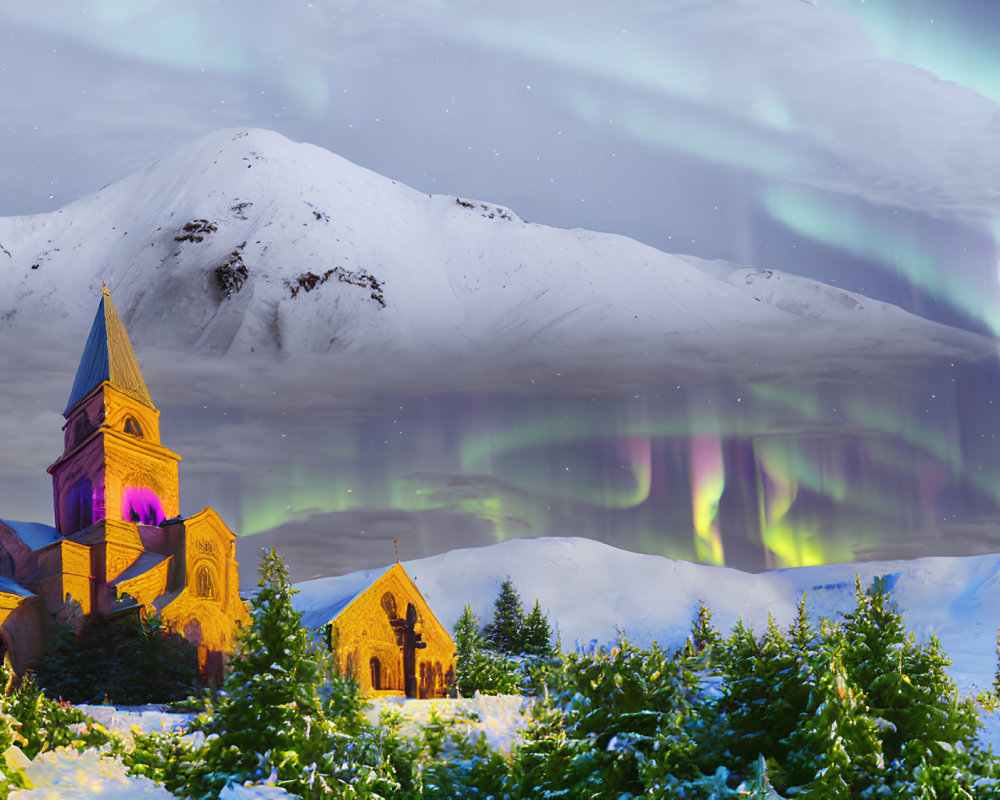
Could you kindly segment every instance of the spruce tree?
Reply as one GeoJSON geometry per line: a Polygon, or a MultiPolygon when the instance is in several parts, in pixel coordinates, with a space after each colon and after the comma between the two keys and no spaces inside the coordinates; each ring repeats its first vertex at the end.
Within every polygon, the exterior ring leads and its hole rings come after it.
{"type": "Polygon", "coordinates": [[[688,640],[690,654],[694,655],[706,653],[710,656],[712,650],[722,642],[722,637],[711,623],[712,611],[702,603],[691,624],[688,640]]]}
{"type": "Polygon", "coordinates": [[[477,615],[472,612],[471,607],[468,603],[463,613],[456,623],[453,629],[453,639],[456,649],[456,658],[460,659],[469,656],[473,651],[483,648],[484,640],[480,628],[480,622],[477,615]]]}
{"type": "Polygon", "coordinates": [[[182,699],[197,691],[200,682],[197,647],[179,634],[164,627],[157,614],[143,612],[117,619],[96,615],[84,617],[79,631],[54,619],[49,626],[46,660],[38,681],[50,697],[59,697],[71,703],[101,702],[106,698],[113,703],[128,705],[169,702],[182,699]]]}
{"type": "Polygon", "coordinates": [[[856,609],[845,616],[844,635],[846,642],[843,663],[850,680],[865,696],[872,715],[889,723],[881,736],[887,764],[899,759],[906,764],[903,771],[914,768],[922,759],[932,760],[947,752],[968,750],[975,742],[979,719],[971,700],[959,701],[956,696],[956,686],[945,670],[951,664],[934,636],[926,643],[917,643],[912,633],[907,633],[905,624],[884,580],[877,578],[867,590],[862,590],[859,578],[856,582],[856,609]]]}
{"type": "Polygon", "coordinates": [[[485,628],[484,634],[487,644],[499,653],[507,655],[518,655],[524,652],[524,617],[521,599],[509,576],[503,582],[494,606],[494,615],[493,622],[485,628]]]}
{"type": "Polygon", "coordinates": [[[866,702],[864,693],[852,684],[844,664],[849,646],[841,626],[822,620],[819,641],[798,662],[789,680],[778,682],[781,687],[792,683],[808,689],[806,709],[798,717],[796,728],[784,741],[785,749],[780,760],[784,767],[783,778],[786,783],[798,786],[797,794],[809,800],[852,800],[858,797],[893,797],[885,785],[883,772],[884,760],[878,724],[866,702]]]}
{"type": "Polygon", "coordinates": [[[463,613],[453,628],[453,641],[456,647],[455,660],[455,687],[460,696],[472,696],[478,688],[481,692],[484,688],[479,682],[479,657],[484,644],[478,617],[471,611],[471,606],[467,604],[463,613]]]}
{"type": "Polygon", "coordinates": [[[278,785],[304,797],[324,797],[331,790],[322,776],[309,787],[303,779],[306,773],[324,763],[326,754],[337,734],[324,712],[324,701],[319,689],[329,657],[301,623],[301,613],[294,609],[288,571],[273,549],[263,551],[259,567],[260,579],[257,592],[250,601],[251,626],[241,636],[218,702],[197,722],[208,736],[201,764],[193,770],[186,791],[196,797],[216,796],[226,783],[266,779],[269,771],[278,785]]]}
{"type": "Polygon", "coordinates": [[[546,656],[553,654],[553,648],[551,643],[552,633],[546,616],[542,611],[539,601],[537,599],[534,606],[524,622],[523,633],[523,654],[531,656],[546,656]]]}

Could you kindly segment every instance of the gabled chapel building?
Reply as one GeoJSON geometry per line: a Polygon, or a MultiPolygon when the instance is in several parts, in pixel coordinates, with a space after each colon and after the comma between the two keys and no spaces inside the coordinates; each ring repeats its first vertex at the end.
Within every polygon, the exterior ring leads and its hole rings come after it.
{"type": "Polygon", "coordinates": [[[355,677],[363,693],[369,696],[395,696],[426,699],[446,697],[454,678],[455,648],[446,628],[436,618],[414,582],[398,561],[386,568],[300,584],[293,601],[302,613],[302,625],[308,629],[321,630],[343,673],[355,677]]]}
{"type": "Polygon", "coordinates": [[[159,412],[149,394],[124,327],[105,286],[64,413],[64,451],[48,469],[53,481],[55,525],[0,519],[0,641],[17,673],[40,663],[48,614],[75,600],[85,614],[109,615],[135,605],[158,612],[163,623],[197,645],[203,670],[219,675],[225,655],[231,651],[236,626],[249,624],[249,615],[238,593],[238,564],[235,558],[236,536],[210,507],[185,520],[179,513],[178,455],[160,443],[159,412]]]}

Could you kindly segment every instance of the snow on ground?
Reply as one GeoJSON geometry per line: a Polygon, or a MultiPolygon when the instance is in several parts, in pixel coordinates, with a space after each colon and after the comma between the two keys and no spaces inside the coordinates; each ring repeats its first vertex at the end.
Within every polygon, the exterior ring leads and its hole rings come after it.
{"type": "MultiPolygon", "coordinates": [[[[118,759],[104,755],[93,749],[80,753],[70,748],[60,748],[23,761],[31,788],[11,793],[12,800],[72,800],[99,796],[108,800],[162,800],[175,797],[145,777],[129,775],[118,759]]],[[[528,723],[525,700],[515,696],[478,696],[457,700],[376,700],[367,711],[367,716],[375,724],[386,711],[395,713],[401,720],[392,726],[405,735],[414,734],[435,716],[443,721],[454,720],[451,729],[470,738],[481,736],[490,747],[508,752],[528,723]]],[[[81,705],[80,709],[115,733],[128,738],[135,732],[181,731],[193,715],[164,712],[159,706],[125,707],[81,705]]],[[[284,789],[268,785],[228,786],[220,796],[220,800],[279,800],[290,796],[284,789]]]]}
{"type": "MultiPolygon", "coordinates": [[[[31,788],[10,794],[11,800],[72,800],[99,796],[105,800],[172,800],[175,796],[145,777],[129,775],[119,760],[90,749],[81,753],[71,748],[60,748],[39,755],[32,761],[22,760],[31,788]]],[[[165,712],[159,706],[125,707],[81,705],[80,709],[114,733],[129,739],[134,732],[182,731],[193,715],[165,712]]],[[[220,795],[220,800],[278,800],[291,797],[284,789],[269,785],[227,786],[220,795]]]]}
{"type": "Polygon", "coordinates": [[[161,706],[118,707],[107,705],[78,705],[80,709],[89,716],[99,722],[111,732],[126,736],[133,732],[150,733],[160,731],[182,731],[194,714],[187,713],[173,713],[163,711],[161,706]]]}
{"type": "Polygon", "coordinates": [[[454,721],[450,729],[471,739],[481,736],[492,749],[509,752],[529,723],[528,710],[528,701],[519,696],[488,696],[478,694],[472,698],[429,700],[404,700],[400,698],[377,698],[366,711],[367,718],[375,725],[383,714],[396,714],[401,720],[391,726],[405,736],[415,736],[435,717],[442,721],[454,721]]]}
{"type": "Polygon", "coordinates": [[[80,752],[72,748],[62,747],[39,755],[27,764],[26,775],[31,787],[10,793],[11,800],[74,800],[78,798],[100,797],[104,800],[171,800],[173,795],[146,777],[129,775],[119,759],[101,754],[95,748],[80,752]]]}

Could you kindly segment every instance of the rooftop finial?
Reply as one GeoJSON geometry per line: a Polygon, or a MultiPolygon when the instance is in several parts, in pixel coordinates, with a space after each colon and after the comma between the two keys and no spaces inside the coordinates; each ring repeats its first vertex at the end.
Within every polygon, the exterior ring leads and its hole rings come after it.
{"type": "Polygon", "coordinates": [[[104,296],[110,296],[110,292],[106,285],[106,284],[102,279],[102,292],[104,296]]]}
{"type": "Polygon", "coordinates": [[[398,545],[398,541],[399,540],[395,539],[393,541],[396,558],[397,562],[399,562],[398,545]]]}

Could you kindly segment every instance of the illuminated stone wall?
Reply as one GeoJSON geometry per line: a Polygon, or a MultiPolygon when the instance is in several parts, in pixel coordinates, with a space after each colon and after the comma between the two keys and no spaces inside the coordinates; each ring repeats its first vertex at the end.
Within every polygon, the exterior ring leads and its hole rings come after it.
{"type": "Polygon", "coordinates": [[[161,562],[142,574],[130,579],[116,584],[119,593],[127,594],[136,599],[140,605],[145,606],[151,604],[167,590],[167,578],[171,557],[167,557],[161,562]]]}
{"type": "Polygon", "coordinates": [[[416,629],[427,647],[416,650],[415,673],[418,697],[437,697],[445,695],[448,671],[453,669],[454,646],[446,630],[435,617],[401,565],[397,563],[339,614],[333,622],[332,642],[341,668],[355,676],[363,692],[370,694],[405,694],[403,651],[392,623],[392,606],[397,619],[405,620],[408,605],[412,603],[417,613],[416,629]],[[373,659],[377,659],[379,689],[373,687],[373,659]]]}
{"type": "Polygon", "coordinates": [[[21,581],[41,598],[46,608],[51,609],[58,608],[65,600],[67,595],[80,602],[84,613],[92,613],[92,581],[91,548],[82,543],[62,540],[33,554],[33,560],[36,566],[32,581],[21,581]]]}
{"type": "Polygon", "coordinates": [[[103,582],[111,582],[135,562],[138,557],[146,550],[139,534],[137,525],[119,521],[105,520],[103,527],[104,531],[103,541],[105,546],[103,563],[95,571],[103,582]]]}
{"type": "Polygon", "coordinates": [[[203,659],[208,658],[210,653],[231,653],[237,626],[249,626],[249,614],[238,592],[238,563],[235,559],[236,535],[232,533],[214,510],[206,509],[184,521],[185,541],[183,558],[185,563],[183,591],[160,611],[163,621],[200,647],[203,659]]]}
{"type": "Polygon", "coordinates": [[[12,668],[20,675],[30,666],[40,662],[43,654],[43,641],[39,633],[43,628],[45,611],[38,597],[25,597],[0,591],[0,640],[5,651],[9,653],[12,668]]]}
{"type": "Polygon", "coordinates": [[[101,519],[123,521],[123,500],[128,489],[145,490],[155,496],[162,518],[140,521],[157,523],[179,515],[178,455],[159,443],[158,411],[117,390],[106,382],[71,410],[64,429],[65,452],[49,469],[53,476],[56,510],[56,526],[65,537],[101,519]],[[90,491],[88,511],[86,494],[90,491]]]}

